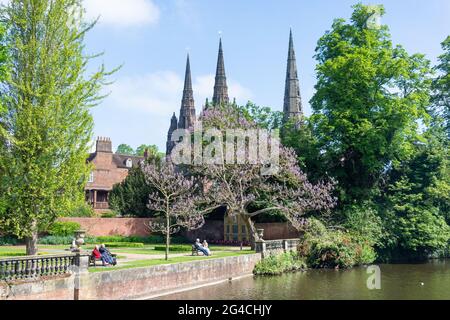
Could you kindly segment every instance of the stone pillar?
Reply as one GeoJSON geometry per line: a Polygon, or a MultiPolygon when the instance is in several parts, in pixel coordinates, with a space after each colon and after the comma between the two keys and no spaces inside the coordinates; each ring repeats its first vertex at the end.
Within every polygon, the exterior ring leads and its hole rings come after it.
{"type": "Polygon", "coordinates": [[[85,280],[88,276],[89,259],[89,255],[85,254],[78,253],[75,258],[75,262],[74,283],[74,300],[80,300],[80,293],[83,281],[84,278],[85,280]]]}
{"type": "Polygon", "coordinates": [[[267,254],[266,245],[265,241],[261,239],[262,240],[259,240],[255,241],[255,250],[257,253],[261,253],[262,260],[263,259],[265,258],[267,254]]]}
{"type": "Polygon", "coordinates": [[[285,253],[289,251],[288,242],[287,240],[283,240],[283,248],[285,253]]]}

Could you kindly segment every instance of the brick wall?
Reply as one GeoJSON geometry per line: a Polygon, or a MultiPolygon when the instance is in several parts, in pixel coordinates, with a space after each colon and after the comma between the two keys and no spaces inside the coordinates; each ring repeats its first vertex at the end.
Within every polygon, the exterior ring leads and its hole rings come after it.
{"type": "Polygon", "coordinates": [[[79,223],[82,229],[87,231],[87,235],[96,236],[120,235],[123,236],[148,236],[151,234],[149,230],[146,226],[151,219],[147,218],[61,218],[60,221],[70,221],[79,223]]]}
{"type": "MultiPolygon", "coordinates": [[[[149,218],[61,218],[60,221],[71,221],[79,223],[82,229],[87,231],[87,235],[98,236],[116,235],[129,236],[149,236],[150,232],[146,226],[151,219],[149,218]]],[[[224,224],[223,220],[208,220],[201,229],[191,231],[183,232],[183,236],[190,240],[194,240],[197,238],[210,240],[223,240],[224,236],[224,224]]],[[[298,232],[288,223],[257,223],[255,228],[264,229],[264,240],[290,239],[298,238],[298,232]]]]}

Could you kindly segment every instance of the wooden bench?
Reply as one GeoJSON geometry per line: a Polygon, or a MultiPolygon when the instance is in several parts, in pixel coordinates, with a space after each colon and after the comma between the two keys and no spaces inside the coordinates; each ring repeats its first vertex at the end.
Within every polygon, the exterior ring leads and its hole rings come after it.
{"type": "MultiPolygon", "coordinates": [[[[97,261],[102,262],[103,265],[102,259],[101,261],[101,258],[95,258],[95,257],[91,252],[91,255],[89,257],[89,263],[90,267],[91,265],[95,267],[97,266],[97,261]]],[[[111,256],[117,260],[117,254],[111,254],[111,256]]]]}
{"type": "Polygon", "coordinates": [[[203,256],[203,252],[197,249],[195,245],[192,245],[192,256],[196,256],[194,255],[199,256],[201,253],[203,256]]]}

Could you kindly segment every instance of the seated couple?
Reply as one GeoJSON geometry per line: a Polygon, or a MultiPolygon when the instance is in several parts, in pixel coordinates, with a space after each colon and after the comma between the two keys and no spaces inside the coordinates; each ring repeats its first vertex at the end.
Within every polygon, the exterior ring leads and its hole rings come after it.
{"type": "Polygon", "coordinates": [[[101,246],[96,245],[92,253],[95,259],[98,259],[102,261],[103,266],[112,265],[114,265],[113,266],[117,264],[116,258],[113,257],[111,253],[106,247],[104,244],[100,245],[101,246]]]}
{"type": "Polygon", "coordinates": [[[200,241],[200,239],[196,239],[196,241],[194,245],[197,250],[201,252],[206,256],[210,256],[211,254],[211,252],[209,248],[208,244],[206,240],[204,240],[202,244],[200,241]]]}

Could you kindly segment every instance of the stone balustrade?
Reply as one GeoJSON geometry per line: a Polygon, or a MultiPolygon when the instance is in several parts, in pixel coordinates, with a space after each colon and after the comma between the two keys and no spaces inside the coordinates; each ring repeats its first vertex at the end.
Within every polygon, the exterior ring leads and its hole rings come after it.
{"type": "Polygon", "coordinates": [[[263,259],[270,254],[283,252],[294,251],[296,250],[299,243],[300,243],[300,239],[284,239],[282,240],[260,240],[255,242],[255,249],[257,253],[261,253],[263,259]]]}
{"type": "Polygon", "coordinates": [[[80,266],[80,255],[74,254],[66,254],[62,255],[53,255],[33,256],[19,257],[0,259],[0,280],[6,281],[21,280],[33,279],[45,276],[51,276],[69,274],[77,270],[80,266]]]}

